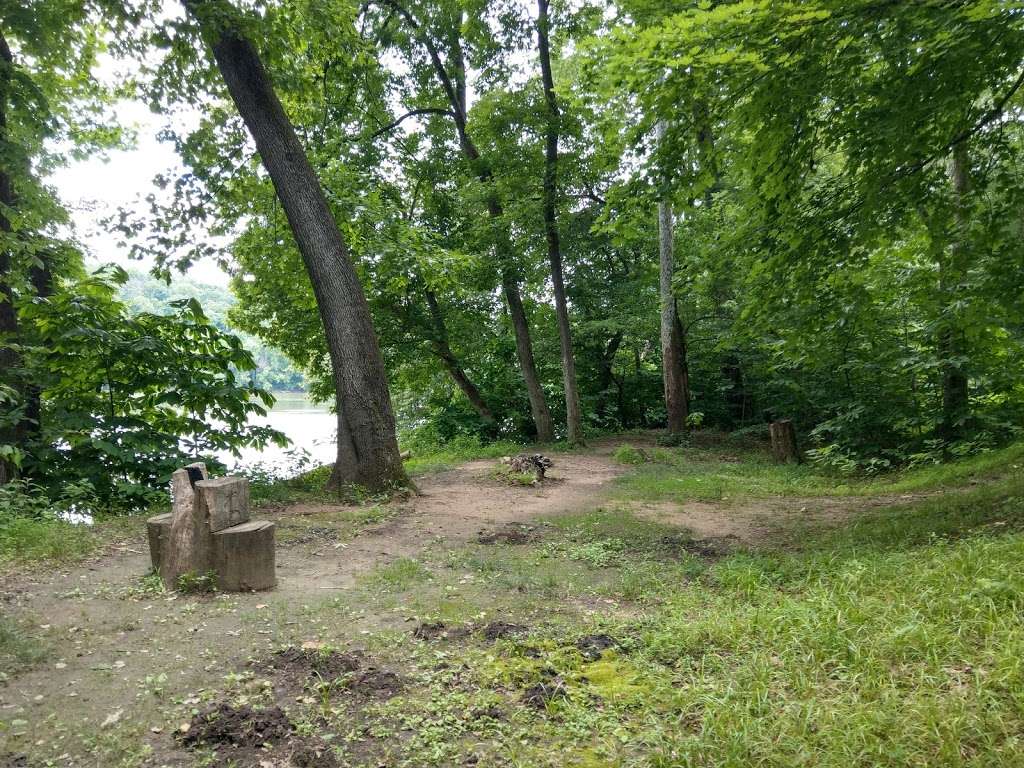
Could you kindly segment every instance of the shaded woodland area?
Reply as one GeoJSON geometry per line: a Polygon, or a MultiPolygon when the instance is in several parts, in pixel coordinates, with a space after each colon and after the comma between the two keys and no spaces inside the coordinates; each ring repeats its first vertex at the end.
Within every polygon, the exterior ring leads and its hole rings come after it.
{"type": "Polygon", "coordinates": [[[150,103],[189,170],[178,178],[158,178],[148,211],[125,211],[108,225],[133,253],[164,275],[212,255],[232,274],[234,326],[283,351],[338,414],[338,460],[331,482],[379,488],[406,482],[397,444],[438,446],[458,438],[585,442],[588,435],[643,427],[681,436],[696,427],[767,434],[767,422],[791,419],[810,460],[840,472],[871,473],[976,453],[1008,442],[1020,433],[1024,403],[1021,374],[1024,309],[1020,163],[1024,22],[1016,4],[1002,0],[904,3],[838,0],[645,3],[284,2],[232,4],[223,0],[188,0],[182,5],[138,2],[43,0],[2,10],[0,286],[1,480],[27,482],[49,499],[83,496],[132,507],[186,458],[281,436],[246,424],[271,398],[251,385],[252,358],[229,332],[210,323],[196,301],[181,301],[173,316],[133,312],[116,301],[117,270],[89,274],[46,173],[64,162],[131,142],[111,107],[126,95],[150,103]],[[114,83],[97,73],[103,62],[135,62],[134,77],[114,83]]]}
{"type": "Polygon", "coordinates": [[[1004,0],[0,0],[0,768],[437,768],[907,768],[1021,768],[1024,710],[1024,3],[1004,0]],[[144,102],[183,166],[154,178],[150,194],[105,220],[106,234],[150,276],[113,265],[95,270],[56,181],[60,167],[147,146],[122,116],[144,102]],[[288,451],[267,370],[283,371],[282,354],[321,406],[293,422],[325,452],[276,474],[250,459],[288,451]],[[187,287],[212,259],[227,273],[231,290],[187,287]]]}

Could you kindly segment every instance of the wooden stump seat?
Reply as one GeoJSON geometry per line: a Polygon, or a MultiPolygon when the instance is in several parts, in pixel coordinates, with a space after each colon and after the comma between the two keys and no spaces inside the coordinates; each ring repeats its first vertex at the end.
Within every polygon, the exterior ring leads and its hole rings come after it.
{"type": "Polygon", "coordinates": [[[188,573],[200,576],[212,572],[216,574],[218,589],[225,591],[250,591],[271,589],[276,585],[275,558],[275,524],[269,521],[249,520],[249,480],[240,477],[208,478],[204,464],[194,464],[174,472],[171,480],[172,512],[149,518],[146,525],[152,565],[168,589],[175,589],[181,576],[188,573]]]}

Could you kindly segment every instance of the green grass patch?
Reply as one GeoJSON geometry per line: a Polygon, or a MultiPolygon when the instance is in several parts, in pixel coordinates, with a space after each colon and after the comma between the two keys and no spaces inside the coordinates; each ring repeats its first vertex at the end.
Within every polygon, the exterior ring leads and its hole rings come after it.
{"type": "Polygon", "coordinates": [[[12,564],[30,564],[48,561],[57,562],[72,562],[83,558],[95,551],[103,538],[87,526],[75,525],[52,519],[8,518],[0,522],[0,561],[12,564]]]}
{"type": "Polygon", "coordinates": [[[695,446],[671,450],[661,448],[656,461],[639,464],[636,471],[619,479],[617,493],[620,498],[646,501],[677,500],[727,501],[736,499],[781,496],[855,496],[922,492],[955,486],[970,481],[985,482],[1004,474],[1020,472],[1024,464],[1024,443],[953,463],[922,467],[872,478],[838,476],[810,465],[775,465],[764,450],[739,445],[732,449],[728,441],[709,440],[707,435],[695,437],[695,446]]]}
{"type": "Polygon", "coordinates": [[[373,569],[365,578],[368,583],[386,590],[398,592],[406,590],[415,585],[429,580],[431,575],[428,569],[420,562],[411,558],[401,557],[391,562],[373,569]]]}
{"type": "Polygon", "coordinates": [[[410,458],[405,461],[405,467],[408,473],[413,476],[448,470],[466,462],[480,459],[497,458],[502,456],[520,453],[526,449],[524,445],[510,441],[499,441],[485,444],[474,440],[463,439],[442,445],[418,446],[412,448],[410,458]]]}
{"type": "Polygon", "coordinates": [[[5,677],[15,672],[21,671],[45,658],[47,652],[44,644],[36,637],[29,635],[22,625],[11,618],[0,614],[0,686],[4,681],[5,677]]]}
{"type": "MultiPolygon", "coordinates": [[[[489,615],[528,626],[528,634],[491,643],[475,636],[450,643],[410,641],[401,648],[416,686],[376,710],[375,734],[412,733],[389,743],[395,764],[461,764],[473,753],[475,762],[538,766],[634,766],[676,768],[690,765],[849,768],[920,766],[1018,766],[1024,722],[1024,569],[1024,479],[1004,472],[1001,464],[985,463],[986,483],[857,514],[844,526],[796,530],[784,549],[739,552],[711,562],[686,555],[686,534],[614,507],[554,518],[537,542],[518,546],[469,544],[450,552],[432,584],[397,578],[410,591],[400,599],[420,615],[465,622],[483,603],[489,615]],[[586,637],[607,635],[615,644],[591,655],[579,650],[586,637]]],[[[934,487],[936,476],[913,480],[934,487]]]]}

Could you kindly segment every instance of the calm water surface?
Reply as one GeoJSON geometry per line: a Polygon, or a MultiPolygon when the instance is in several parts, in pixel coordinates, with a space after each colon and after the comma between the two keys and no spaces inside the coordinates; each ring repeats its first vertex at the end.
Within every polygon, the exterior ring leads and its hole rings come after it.
{"type": "Polygon", "coordinates": [[[257,465],[280,473],[295,466],[297,456],[304,452],[308,453],[313,466],[334,462],[335,456],[336,418],[328,409],[327,404],[312,403],[304,393],[275,393],[276,403],[265,417],[253,419],[251,423],[270,426],[284,433],[291,441],[291,446],[283,449],[275,445],[268,445],[263,450],[243,449],[241,459],[236,459],[228,454],[221,457],[229,467],[241,465],[257,465]]]}

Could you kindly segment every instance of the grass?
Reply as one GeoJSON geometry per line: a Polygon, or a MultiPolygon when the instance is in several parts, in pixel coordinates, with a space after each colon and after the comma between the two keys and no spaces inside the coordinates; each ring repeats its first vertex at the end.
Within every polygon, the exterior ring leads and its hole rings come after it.
{"type": "MultiPolygon", "coordinates": [[[[997,461],[955,467],[950,474],[921,472],[897,480],[919,488],[946,487],[951,476],[987,482],[864,512],[839,529],[821,527],[799,531],[787,548],[735,553],[712,561],[687,554],[678,530],[637,518],[615,506],[549,520],[538,542],[517,546],[466,545],[446,553],[429,583],[411,563],[397,566],[401,588],[403,609],[451,621],[483,621],[482,616],[523,623],[531,633],[491,644],[479,639],[437,645],[393,638],[415,684],[405,694],[373,710],[374,727],[393,765],[460,764],[470,756],[480,765],[681,768],[685,766],[866,768],[876,766],[1020,766],[1024,725],[1024,526],[1024,478],[1006,473],[997,461]],[[594,658],[581,655],[576,640],[595,632],[607,634],[617,643],[594,658]],[[535,691],[544,691],[540,706],[523,703],[535,691]],[[480,710],[501,712],[497,720],[478,719],[480,710]]],[[[762,466],[748,461],[750,487],[761,487],[762,466]]]]}
{"type": "Polygon", "coordinates": [[[0,687],[13,670],[21,670],[31,666],[45,657],[47,652],[44,645],[38,639],[27,634],[22,626],[12,618],[0,614],[0,687]]]}
{"type": "Polygon", "coordinates": [[[95,551],[100,542],[100,537],[93,531],[56,520],[25,518],[7,518],[0,525],[0,564],[9,563],[34,564],[56,562],[71,562],[79,560],[95,551]]]}
{"type": "Polygon", "coordinates": [[[1024,464],[1024,444],[1019,444],[954,463],[922,467],[872,478],[838,476],[809,465],[775,465],[763,449],[740,445],[734,447],[715,434],[699,433],[694,438],[694,446],[677,449],[657,449],[651,452],[632,451],[628,446],[620,447],[615,457],[624,463],[638,465],[638,471],[622,477],[617,494],[623,499],[650,501],[675,500],[721,501],[778,496],[858,496],[923,492],[952,487],[966,482],[986,480],[1008,472],[1018,472],[1024,464]]]}
{"type": "Polygon", "coordinates": [[[415,476],[447,470],[466,462],[479,459],[496,458],[507,455],[519,453],[526,449],[524,445],[510,441],[501,441],[485,444],[470,440],[465,441],[455,441],[443,446],[425,446],[412,449],[410,458],[405,461],[406,470],[411,476],[415,476]]]}
{"type": "Polygon", "coordinates": [[[400,557],[390,563],[377,567],[364,578],[366,582],[388,591],[400,592],[408,589],[415,584],[426,581],[430,578],[430,573],[424,565],[418,561],[410,558],[400,557]]]}

